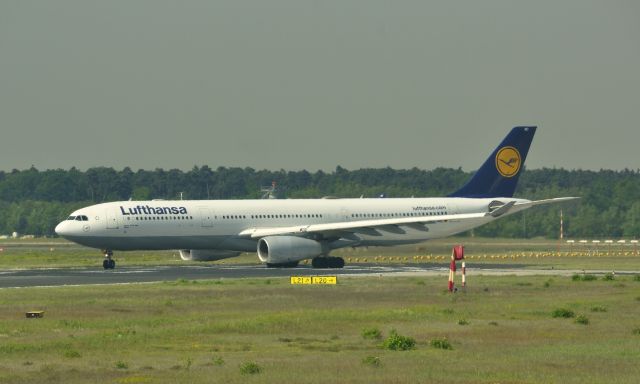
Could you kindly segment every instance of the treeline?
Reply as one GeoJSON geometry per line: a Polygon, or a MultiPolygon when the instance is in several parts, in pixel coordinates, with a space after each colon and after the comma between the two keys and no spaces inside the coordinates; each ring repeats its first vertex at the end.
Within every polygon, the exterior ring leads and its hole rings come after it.
{"type": "MultiPolygon", "coordinates": [[[[316,198],[325,196],[346,197],[411,197],[445,196],[460,187],[472,174],[458,169],[437,168],[433,170],[408,169],[396,170],[392,168],[348,170],[338,166],[333,172],[283,171],[255,170],[251,168],[211,168],[203,166],[186,171],[157,169],[132,171],[129,167],[119,171],[108,167],[91,168],[84,172],[76,169],[40,171],[34,168],[0,173],[0,233],[8,234],[15,231],[22,234],[53,235],[54,225],[76,208],[96,203],[117,200],[178,199],[181,193],[185,199],[237,199],[260,198],[263,194],[261,187],[270,185],[275,180],[279,186],[277,192],[281,198],[316,198]]],[[[581,196],[581,200],[576,203],[535,208],[477,229],[474,235],[510,237],[538,237],[558,238],[559,233],[559,211],[563,208],[565,235],[571,237],[640,237],[640,172],[631,170],[615,171],[606,170],[596,171],[553,169],[526,170],[521,176],[516,195],[530,199],[539,199],[563,196],[581,196]]]]}

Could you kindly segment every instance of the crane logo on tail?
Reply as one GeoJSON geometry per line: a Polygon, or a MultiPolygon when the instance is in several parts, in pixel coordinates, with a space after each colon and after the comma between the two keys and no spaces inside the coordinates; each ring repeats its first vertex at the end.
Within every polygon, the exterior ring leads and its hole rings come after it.
{"type": "Polygon", "coordinates": [[[521,163],[521,157],[519,152],[516,148],[509,146],[501,148],[496,155],[496,168],[499,173],[504,177],[510,178],[516,175],[520,169],[521,163]]]}

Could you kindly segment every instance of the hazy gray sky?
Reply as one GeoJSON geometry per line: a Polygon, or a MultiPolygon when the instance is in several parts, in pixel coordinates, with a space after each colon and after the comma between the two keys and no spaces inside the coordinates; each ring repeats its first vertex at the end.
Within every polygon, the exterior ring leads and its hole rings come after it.
{"type": "Polygon", "coordinates": [[[87,1],[6,1],[0,1],[0,169],[55,168],[106,166],[152,169],[156,167],[190,169],[193,165],[236,166],[286,170],[382,167],[430,169],[440,165],[475,170],[511,127],[526,123],[540,126],[526,164],[531,168],[550,167],[593,169],[640,169],[640,1],[375,1],[371,0],[87,1]]]}

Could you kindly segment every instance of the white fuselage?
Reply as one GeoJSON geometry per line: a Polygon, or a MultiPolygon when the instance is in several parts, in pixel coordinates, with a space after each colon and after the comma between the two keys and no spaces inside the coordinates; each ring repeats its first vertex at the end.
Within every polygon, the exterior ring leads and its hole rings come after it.
{"type": "MultiPolygon", "coordinates": [[[[400,230],[378,230],[370,233],[364,229],[354,232],[346,238],[337,235],[335,239],[325,232],[323,240],[330,242],[332,249],[348,246],[371,246],[416,243],[431,239],[445,237],[469,230],[497,219],[491,215],[466,220],[446,219],[450,215],[490,212],[489,204],[496,201],[504,203],[511,201],[524,202],[529,200],[509,198],[476,199],[468,198],[394,198],[362,199],[298,199],[276,200],[180,200],[124,201],[99,204],[76,210],[71,216],[56,227],[56,232],[66,238],[83,245],[108,250],[183,249],[221,250],[245,252],[255,251],[258,239],[241,234],[253,228],[273,228],[384,219],[438,216],[444,219],[426,224],[427,230],[405,226],[400,230]]],[[[522,209],[512,209],[509,215],[522,209]]]]}

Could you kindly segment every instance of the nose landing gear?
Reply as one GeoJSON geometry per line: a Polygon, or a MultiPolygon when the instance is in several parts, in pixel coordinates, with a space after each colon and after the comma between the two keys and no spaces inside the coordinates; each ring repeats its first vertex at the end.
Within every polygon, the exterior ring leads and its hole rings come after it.
{"type": "Polygon", "coordinates": [[[103,268],[106,270],[110,269],[114,269],[116,264],[115,260],[112,259],[113,253],[111,250],[105,250],[104,253],[103,268]]]}

